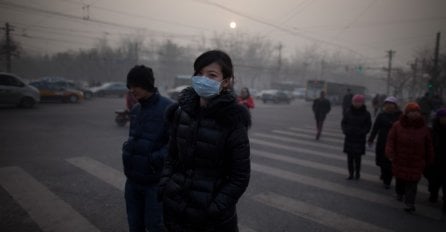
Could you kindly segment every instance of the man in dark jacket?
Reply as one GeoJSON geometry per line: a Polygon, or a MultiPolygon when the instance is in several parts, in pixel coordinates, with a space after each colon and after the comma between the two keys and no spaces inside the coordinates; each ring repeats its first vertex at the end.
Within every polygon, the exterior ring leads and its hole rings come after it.
{"type": "Polygon", "coordinates": [[[152,69],[143,65],[139,65],[132,68],[128,74],[127,79],[127,86],[138,102],[133,108],[130,113],[131,120],[130,121],[129,138],[123,145],[123,155],[122,155],[124,170],[127,180],[125,186],[125,197],[127,210],[127,214],[130,232],[141,232],[147,229],[151,232],[155,232],[164,231],[163,227],[162,206],[157,200],[158,185],[160,178],[164,160],[167,155],[168,129],[164,119],[165,109],[173,103],[170,100],[160,95],[158,91],[154,86],[154,79],[152,69]]]}
{"type": "Polygon", "coordinates": [[[317,131],[316,140],[319,140],[323,126],[323,124],[327,114],[329,113],[331,109],[331,105],[329,100],[325,98],[325,93],[326,92],[322,91],[320,93],[320,97],[314,100],[313,103],[312,109],[314,113],[316,121],[317,131]]]}

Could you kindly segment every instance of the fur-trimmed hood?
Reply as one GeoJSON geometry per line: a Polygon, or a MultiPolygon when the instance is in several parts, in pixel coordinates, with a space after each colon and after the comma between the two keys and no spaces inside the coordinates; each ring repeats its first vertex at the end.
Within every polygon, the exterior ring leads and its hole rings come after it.
{"type": "Polygon", "coordinates": [[[168,108],[166,115],[168,121],[173,123],[174,117],[174,113],[179,106],[184,111],[191,117],[195,119],[201,115],[204,118],[215,118],[216,122],[226,127],[234,127],[240,123],[248,128],[251,126],[251,116],[249,110],[245,107],[237,103],[236,98],[231,91],[225,91],[209,100],[207,107],[200,107],[200,98],[196,92],[194,91],[192,87],[188,87],[181,92],[177,103],[168,108]]]}

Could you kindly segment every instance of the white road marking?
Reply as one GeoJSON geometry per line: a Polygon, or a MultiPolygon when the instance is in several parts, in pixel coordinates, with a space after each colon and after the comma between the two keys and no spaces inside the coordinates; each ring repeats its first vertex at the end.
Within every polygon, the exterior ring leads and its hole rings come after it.
{"type": "MultiPolygon", "coordinates": [[[[401,209],[403,208],[403,204],[397,201],[390,196],[382,195],[352,187],[320,179],[302,175],[295,173],[251,162],[251,166],[252,170],[269,175],[290,181],[295,182],[314,187],[337,193],[352,197],[366,201],[376,203],[394,208],[401,209]]],[[[440,220],[441,214],[438,210],[418,204],[417,207],[417,214],[435,219],[440,220]]]]}
{"type": "Polygon", "coordinates": [[[73,165],[87,172],[101,180],[109,184],[122,191],[124,191],[125,184],[126,178],[123,172],[119,171],[91,158],[87,157],[74,157],[66,160],[73,165]]]}
{"type": "Polygon", "coordinates": [[[261,203],[269,206],[315,222],[334,229],[340,231],[372,232],[391,232],[392,230],[379,227],[372,224],[349,217],[341,215],[335,212],[318,207],[310,204],[270,192],[268,193],[263,193],[253,196],[253,199],[261,203]]]}
{"type": "Polygon", "coordinates": [[[36,222],[43,231],[54,232],[76,231],[83,232],[99,232],[99,230],[69,205],[54,194],[43,185],[36,180],[26,172],[20,168],[16,167],[5,167],[0,169],[0,184],[14,199],[30,216],[34,222],[36,222]]]}

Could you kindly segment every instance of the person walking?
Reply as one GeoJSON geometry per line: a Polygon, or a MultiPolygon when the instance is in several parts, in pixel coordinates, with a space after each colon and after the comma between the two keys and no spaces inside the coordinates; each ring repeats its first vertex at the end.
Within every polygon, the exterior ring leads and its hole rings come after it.
{"type": "Polygon", "coordinates": [[[180,232],[238,232],[236,204],[248,186],[250,175],[250,148],[248,136],[248,129],[251,124],[250,112],[246,107],[238,103],[232,89],[234,74],[231,58],[224,51],[212,50],[203,53],[194,61],[194,73],[192,79],[192,86],[183,90],[177,104],[169,108],[166,116],[171,128],[168,157],[165,163],[162,178],[160,185],[159,198],[163,203],[165,225],[168,231],[180,232]]]}
{"type": "Polygon", "coordinates": [[[342,131],[345,136],[343,152],[347,154],[348,172],[349,174],[347,178],[348,180],[352,180],[353,178],[357,180],[360,178],[361,161],[362,155],[365,155],[366,137],[367,134],[370,130],[372,122],[371,121],[371,115],[367,110],[364,104],[364,100],[365,100],[363,95],[357,94],[352,99],[352,104],[349,110],[347,110],[343,118],[341,123],[342,131]]]}
{"type": "Polygon", "coordinates": [[[433,150],[431,133],[420,111],[420,107],[416,102],[410,102],[405,108],[404,113],[398,121],[394,123],[389,132],[385,150],[385,154],[392,163],[393,174],[396,179],[396,184],[395,188],[398,200],[402,201],[404,196],[405,207],[404,210],[409,213],[415,212],[415,202],[418,183],[426,166],[432,162],[433,158],[433,150]]]}
{"type": "Polygon", "coordinates": [[[442,210],[445,215],[446,213],[446,149],[446,108],[441,108],[436,112],[436,116],[433,121],[432,134],[433,143],[434,149],[434,161],[425,171],[430,174],[426,175],[428,180],[430,196],[429,199],[433,203],[438,201],[439,191],[441,187],[443,195],[443,206],[442,210]]]}
{"type": "Polygon", "coordinates": [[[127,178],[125,185],[125,196],[127,215],[130,232],[142,232],[148,230],[152,232],[164,231],[163,220],[162,206],[157,199],[158,186],[164,161],[167,154],[168,128],[164,121],[164,113],[168,106],[172,104],[170,100],[160,95],[157,89],[154,85],[155,80],[152,69],[143,65],[137,65],[130,70],[127,76],[127,86],[133,96],[137,99],[138,103],[130,110],[130,121],[129,136],[122,149],[122,156],[124,171],[127,178]]]}
{"type": "Polygon", "coordinates": [[[316,136],[316,140],[319,140],[322,131],[323,125],[325,119],[327,114],[329,113],[331,109],[331,105],[329,100],[325,98],[325,93],[326,92],[322,91],[320,93],[320,97],[314,100],[313,102],[312,109],[315,116],[316,122],[317,133],[316,136]]]}
{"type": "Polygon", "coordinates": [[[243,87],[240,92],[240,94],[237,99],[239,103],[245,106],[249,109],[253,109],[255,106],[254,100],[253,98],[250,94],[249,89],[245,87],[243,87]]]}
{"type": "Polygon", "coordinates": [[[353,95],[351,91],[351,89],[347,89],[347,93],[344,95],[342,105],[342,109],[343,117],[345,114],[350,108],[352,104],[352,101],[353,95]]]}
{"type": "Polygon", "coordinates": [[[373,111],[374,115],[372,116],[376,117],[379,112],[381,105],[380,99],[380,95],[378,94],[377,93],[373,99],[372,98],[372,103],[373,111]]]}
{"type": "Polygon", "coordinates": [[[396,97],[390,96],[384,100],[383,108],[383,112],[379,113],[374,122],[368,141],[369,146],[372,146],[377,135],[377,141],[375,149],[375,161],[376,165],[380,167],[380,178],[382,181],[385,189],[389,189],[393,177],[392,172],[392,164],[385,155],[385,148],[387,140],[387,136],[389,131],[393,124],[395,122],[399,119],[402,113],[398,106],[398,101],[396,97]]]}

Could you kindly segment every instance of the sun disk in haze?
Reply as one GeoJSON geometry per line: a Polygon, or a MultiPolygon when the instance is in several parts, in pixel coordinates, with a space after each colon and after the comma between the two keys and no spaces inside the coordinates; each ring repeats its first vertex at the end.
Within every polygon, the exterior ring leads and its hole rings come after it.
{"type": "Polygon", "coordinates": [[[233,22],[230,22],[229,26],[231,27],[229,28],[235,29],[237,26],[236,22],[232,21],[233,22]]]}

